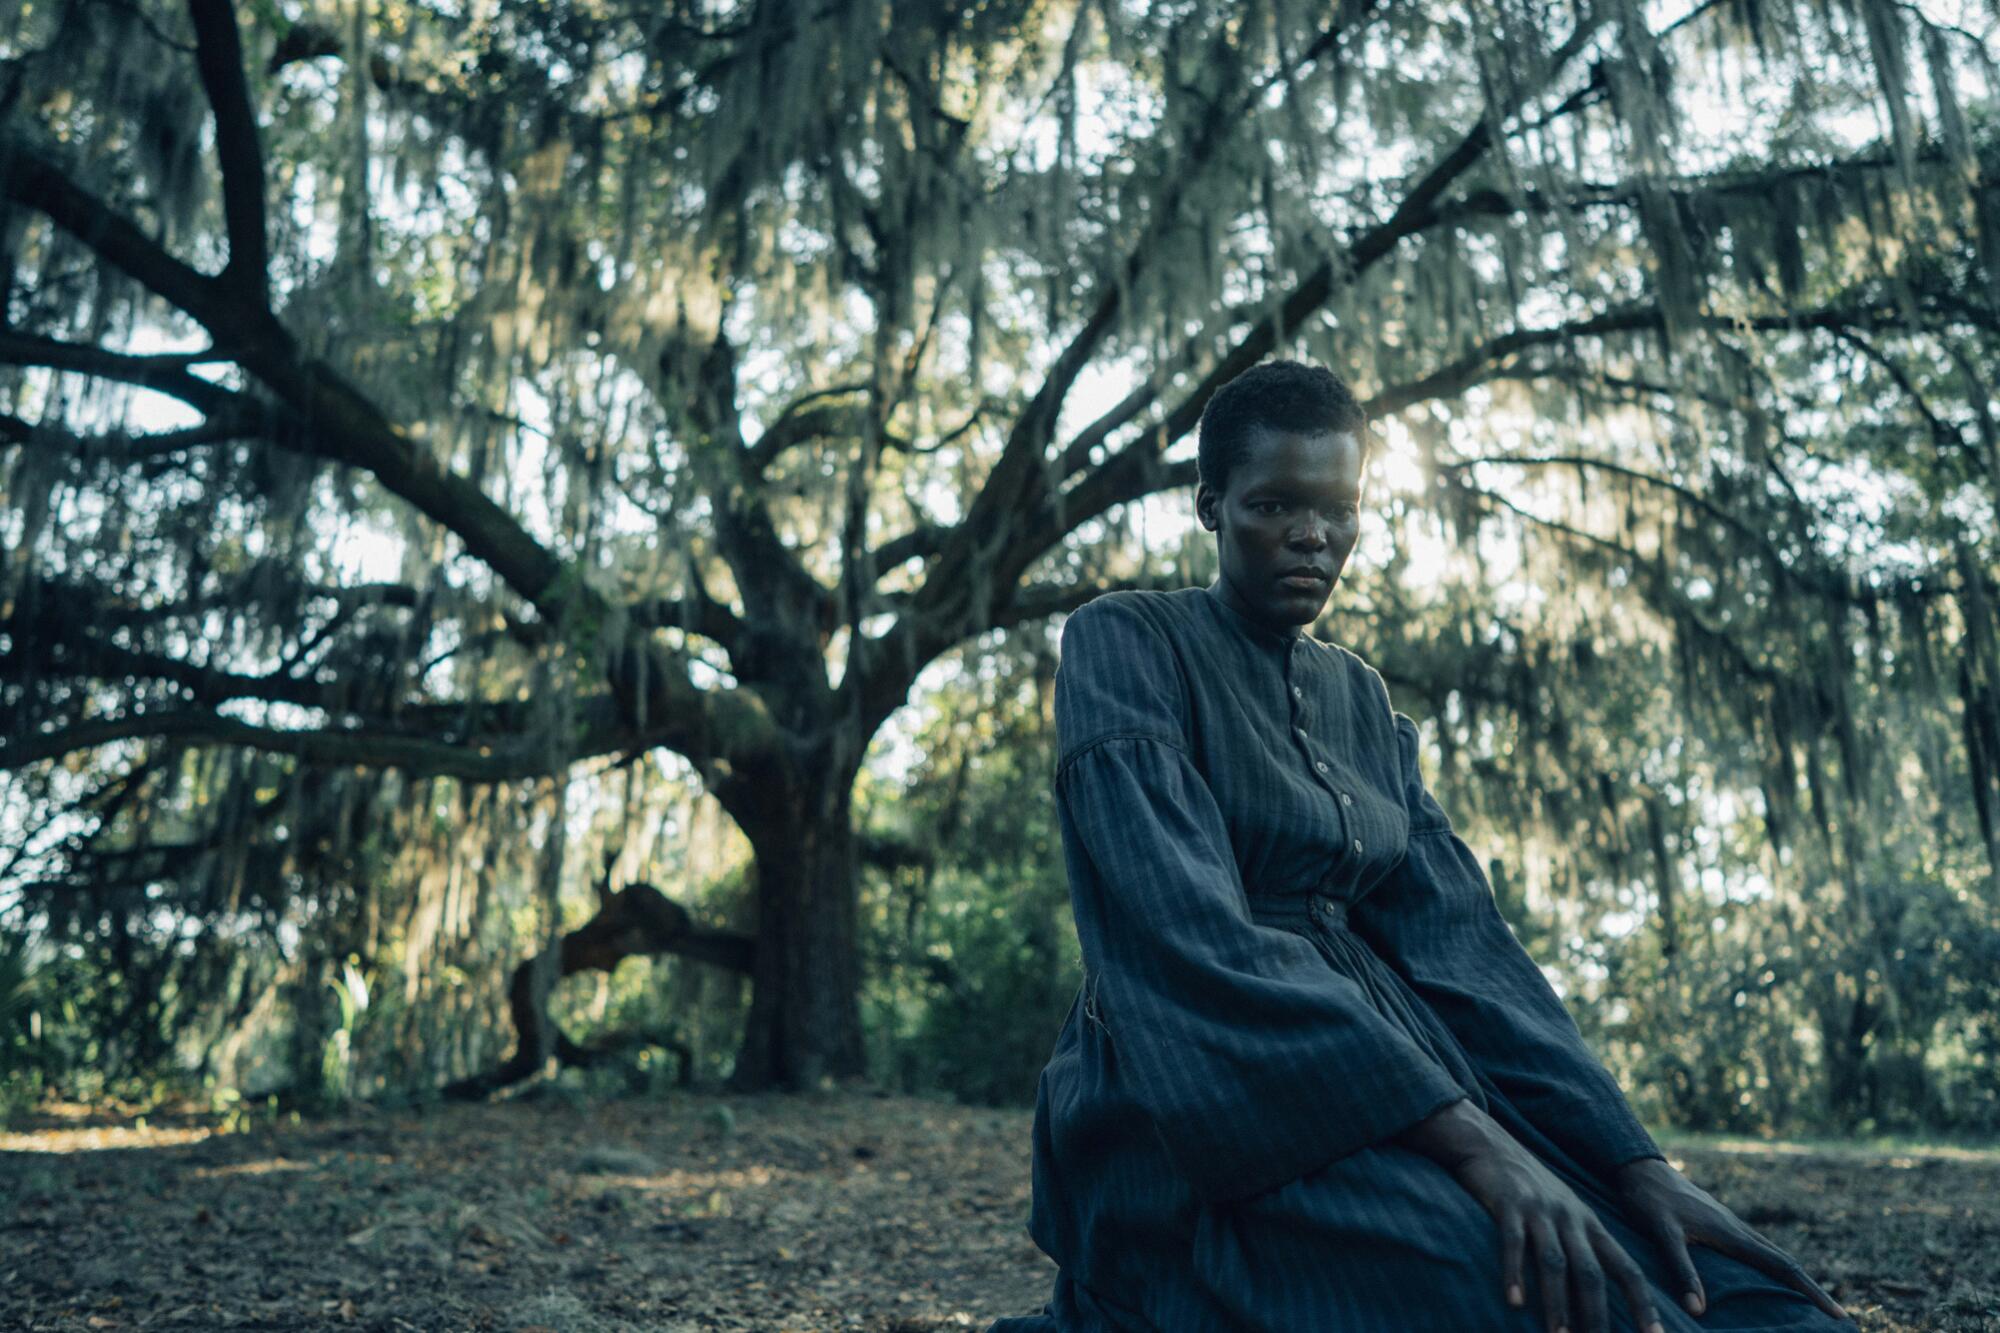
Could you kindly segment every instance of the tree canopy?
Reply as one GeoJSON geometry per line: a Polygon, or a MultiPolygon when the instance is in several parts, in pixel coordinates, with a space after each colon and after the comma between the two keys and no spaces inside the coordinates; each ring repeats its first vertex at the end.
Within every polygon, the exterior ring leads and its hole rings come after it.
{"type": "MultiPolygon", "coordinates": [[[[1034,663],[1014,709],[1045,710],[1050,621],[1108,588],[1206,581],[1213,561],[1185,520],[1195,421],[1213,388],[1273,352],[1321,359],[1353,380],[1380,429],[1368,542],[1319,630],[1374,660],[1429,736],[1450,808],[1494,837],[1496,886],[1601,1017],[1604,1038],[1684,1117],[1784,1115],[1815,1077],[1836,1115],[1991,1117],[2000,969],[2000,427],[2000,205],[1991,9],[1970,4],[1177,2],[296,3],[10,0],[0,32],[0,771],[0,909],[45,962],[118,978],[92,990],[132,1062],[290,1014],[295,1077],[318,1080],[370,974],[402,995],[396,1081],[426,1085],[489,1067],[502,988],[523,955],[520,1055],[581,1054],[539,1015],[559,975],[642,953],[700,958],[735,999],[682,995],[740,1027],[738,1082],[803,1084],[866,1066],[862,997],[912,958],[871,954],[889,898],[991,855],[987,829],[878,775],[885,739],[989,661],[1034,663]],[[698,790],[743,837],[743,888],[710,901],[662,824],[698,790]],[[642,882],[700,914],[606,916],[642,882]],[[600,956],[559,938],[580,909],[618,946],[600,956]]],[[[1044,976],[1055,896],[994,901],[1044,976]]],[[[929,966],[922,995],[966,998],[971,972],[929,966]]]]}

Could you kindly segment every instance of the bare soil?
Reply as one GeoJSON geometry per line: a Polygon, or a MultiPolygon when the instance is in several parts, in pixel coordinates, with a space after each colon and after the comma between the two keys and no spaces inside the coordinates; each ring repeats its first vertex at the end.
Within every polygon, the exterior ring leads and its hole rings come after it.
{"type": "MultiPolygon", "coordinates": [[[[55,1107],[0,1144],[0,1329],[496,1330],[551,1333],[836,1330],[896,1333],[983,1327],[996,1316],[1039,1308],[1053,1270],[1027,1237],[1030,1114],[852,1092],[784,1098],[694,1094],[589,1105],[550,1099],[221,1130],[211,1116],[123,1116],[55,1107]]],[[[2000,1152],[1946,1149],[1875,1151],[1715,1141],[1673,1143],[1683,1169],[1813,1270],[1870,1332],[2000,1330],[2000,1152]]]]}

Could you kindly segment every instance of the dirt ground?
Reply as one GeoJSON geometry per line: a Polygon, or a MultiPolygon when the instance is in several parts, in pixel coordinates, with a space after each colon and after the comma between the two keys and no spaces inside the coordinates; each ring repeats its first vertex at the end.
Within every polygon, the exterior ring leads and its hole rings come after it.
{"type": "MultiPolygon", "coordinates": [[[[899,1333],[983,1327],[995,1316],[1038,1308],[1051,1270],[1027,1236],[1029,1114],[851,1093],[796,1097],[684,1095],[586,1106],[553,1100],[271,1125],[225,1134],[203,1117],[124,1118],[60,1107],[0,1143],[0,1329],[496,1330],[549,1333],[834,1330],[899,1333]]],[[[2000,1330],[2000,1152],[1943,1149],[1892,1152],[1677,1140],[1671,1153],[1691,1176],[1804,1261],[1869,1330],[2000,1330]]]]}

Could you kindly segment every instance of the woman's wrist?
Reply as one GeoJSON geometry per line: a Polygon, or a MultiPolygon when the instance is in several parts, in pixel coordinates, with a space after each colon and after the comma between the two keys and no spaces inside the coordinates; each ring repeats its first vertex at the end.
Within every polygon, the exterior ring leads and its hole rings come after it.
{"type": "Polygon", "coordinates": [[[1395,1138],[1397,1142],[1422,1154],[1448,1169],[1491,1152],[1495,1146],[1494,1135],[1505,1135],[1497,1124],[1468,1098],[1460,1098],[1406,1129],[1395,1138]]]}
{"type": "Polygon", "coordinates": [[[1670,1179],[1678,1175],[1674,1168],[1661,1156],[1642,1156],[1621,1164],[1612,1170],[1612,1181],[1621,1191],[1641,1187],[1652,1181],[1670,1179]]]}

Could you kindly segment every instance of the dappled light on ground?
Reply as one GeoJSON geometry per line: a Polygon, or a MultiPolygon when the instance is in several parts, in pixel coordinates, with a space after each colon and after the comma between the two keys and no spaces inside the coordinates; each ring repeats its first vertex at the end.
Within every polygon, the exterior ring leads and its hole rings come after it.
{"type": "MultiPolygon", "coordinates": [[[[1040,1304],[1051,1270],[1026,1236],[1030,1114],[864,1095],[734,1097],[681,1094],[664,1100],[582,1104],[555,1098],[224,1131],[213,1125],[52,1117],[6,1138],[0,1186],[0,1328],[60,1331],[129,1329],[546,1330],[550,1333],[855,1330],[897,1333],[973,1328],[1040,1304]]],[[[1818,1273],[1871,1333],[2000,1329],[2000,1152],[1898,1144],[1890,1148],[1670,1139],[1670,1152],[1682,1168],[1818,1273]]]]}
{"type": "Polygon", "coordinates": [[[0,1133],[0,1152],[62,1154],[123,1149],[154,1149],[198,1143],[210,1137],[214,1131],[207,1127],[134,1125],[130,1126],[95,1126],[71,1129],[47,1129],[29,1133],[0,1133]]]}

